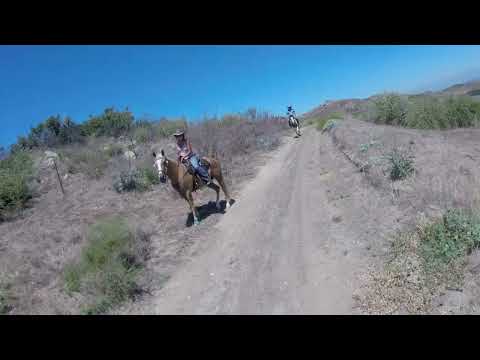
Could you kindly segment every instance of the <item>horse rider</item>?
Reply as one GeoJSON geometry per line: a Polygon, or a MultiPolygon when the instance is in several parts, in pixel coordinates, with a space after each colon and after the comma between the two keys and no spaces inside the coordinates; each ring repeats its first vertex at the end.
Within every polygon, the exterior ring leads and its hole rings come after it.
{"type": "Polygon", "coordinates": [[[178,156],[178,159],[181,163],[186,162],[190,162],[196,173],[207,186],[211,182],[208,172],[205,168],[200,165],[200,160],[197,154],[193,152],[192,147],[190,141],[186,138],[184,130],[178,130],[172,135],[175,137],[178,156]]]}
{"type": "Polygon", "coordinates": [[[296,116],[295,112],[292,107],[293,106],[288,106],[287,109],[287,115],[288,117],[293,116],[295,119],[296,117],[296,116]]]}
{"type": "Polygon", "coordinates": [[[296,115],[295,111],[292,106],[288,106],[287,109],[288,123],[290,127],[292,127],[296,128],[297,134],[300,135],[299,130],[300,126],[300,122],[296,115]]]}
{"type": "Polygon", "coordinates": [[[298,118],[297,120],[296,114],[292,106],[288,106],[287,109],[287,115],[289,120],[289,124],[291,120],[290,119],[292,118],[298,122],[296,123],[299,123],[298,118]]]}

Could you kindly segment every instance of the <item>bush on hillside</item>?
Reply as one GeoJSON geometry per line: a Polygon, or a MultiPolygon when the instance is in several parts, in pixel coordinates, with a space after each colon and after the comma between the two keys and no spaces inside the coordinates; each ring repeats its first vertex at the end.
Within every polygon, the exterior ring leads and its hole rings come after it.
{"type": "Polygon", "coordinates": [[[142,168],[140,169],[122,171],[114,180],[113,184],[114,188],[118,193],[134,191],[138,191],[142,192],[151,189],[152,185],[159,184],[160,180],[157,173],[151,168],[142,168]]]}
{"type": "Polygon", "coordinates": [[[316,127],[316,129],[320,131],[324,130],[327,123],[331,120],[340,120],[344,118],[344,113],[340,112],[334,112],[327,115],[319,117],[320,118],[315,118],[309,121],[309,123],[314,123],[316,127]]]}
{"type": "Polygon", "coordinates": [[[446,118],[449,124],[449,128],[462,127],[470,127],[478,125],[480,118],[480,103],[475,101],[468,97],[463,96],[461,97],[451,97],[447,99],[445,103],[446,109],[446,118]]]}
{"type": "Polygon", "coordinates": [[[132,128],[134,124],[134,118],[132,113],[128,109],[124,111],[118,111],[113,108],[107,108],[102,115],[92,117],[83,124],[82,127],[83,133],[88,136],[109,136],[118,137],[127,134],[132,128]]]}
{"type": "Polygon", "coordinates": [[[3,220],[14,211],[24,208],[26,204],[32,195],[29,187],[28,182],[33,172],[33,161],[27,153],[23,152],[17,152],[0,161],[0,219],[3,220]]]}
{"type": "Polygon", "coordinates": [[[136,280],[148,252],[148,237],[139,232],[134,233],[129,227],[124,219],[119,217],[102,220],[90,227],[88,234],[88,243],[81,253],[79,261],[66,267],[64,277],[66,290],[70,293],[79,292],[86,296],[89,303],[82,311],[86,314],[99,314],[104,313],[128,299],[133,297],[138,289],[136,280]]]}
{"type": "Polygon", "coordinates": [[[478,216],[472,212],[460,209],[452,209],[447,211],[443,218],[421,229],[421,253],[429,269],[436,269],[447,265],[453,261],[466,255],[474,249],[480,247],[480,220],[478,216]]]}
{"type": "Polygon", "coordinates": [[[395,125],[412,128],[421,129],[447,129],[478,126],[480,119],[480,103],[467,96],[457,96],[443,97],[423,95],[410,96],[408,99],[395,94],[386,94],[369,103],[364,116],[366,120],[373,121],[380,124],[395,125]]]}
{"type": "Polygon", "coordinates": [[[39,124],[35,127],[31,128],[30,132],[26,137],[20,136],[15,144],[11,147],[12,152],[31,150],[37,148],[46,148],[82,142],[84,138],[82,133],[81,126],[77,125],[73,120],[68,117],[66,117],[62,120],[58,114],[57,116],[51,116],[43,122],[39,124]]]}
{"type": "Polygon", "coordinates": [[[397,148],[393,148],[391,152],[386,155],[385,157],[388,162],[389,168],[389,176],[392,181],[396,181],[405,179],[414,172],[414,159],[413,155],[405,151],[403,151],[397,148]]]}
{"type": "Polygon", "coordinates": [[[406,117],[407,111],[407,103],[405,99],[399,95],[395,93],[387,93],[374,100],[374,103],[376,108],[376,112],[374,121],[379,124],[396,125],[403,125],[406,117]]]}

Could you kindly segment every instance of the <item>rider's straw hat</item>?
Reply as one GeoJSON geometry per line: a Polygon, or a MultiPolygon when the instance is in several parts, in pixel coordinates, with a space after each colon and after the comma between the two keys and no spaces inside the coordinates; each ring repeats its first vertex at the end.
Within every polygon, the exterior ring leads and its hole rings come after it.
{"type": "Polygon", "coordinates": [[[184,133],[184,130],[179,129],[172,135],[176,137],[184,135],[185,131],[184,133]]]}

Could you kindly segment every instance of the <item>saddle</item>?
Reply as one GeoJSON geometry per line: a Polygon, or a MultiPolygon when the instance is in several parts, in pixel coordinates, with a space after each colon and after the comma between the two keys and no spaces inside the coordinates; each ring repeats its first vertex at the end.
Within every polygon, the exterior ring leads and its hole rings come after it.
{"type": "MultiPolygon", "coordinates": [[[[201,179],[196,172],[194,168],[191,164],[189,160],[184,160],[183,164],[186,168],[188,173],[193,176],[194,182],[193,187],[193,191],[195,191],[203,187],[206,184],[201,179]]],[[[200,166],[207,170],[208,174],[211,179],[211,161],[209,158],[205,157],[200,157],[199,162],[200,166]]]]}

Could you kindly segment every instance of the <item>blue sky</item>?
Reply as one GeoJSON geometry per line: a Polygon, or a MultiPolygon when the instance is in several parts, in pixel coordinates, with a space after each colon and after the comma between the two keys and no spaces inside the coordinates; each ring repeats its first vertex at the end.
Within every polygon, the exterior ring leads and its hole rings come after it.
{"type": "Polygon", "coordinates": [[[242,111],[251,106],[283,115],[287,105],[292,104],[298,113],[305,112],[327,100],[356,97],[366,97],[382,91],[416,91],[446,87],[453,83],[480,76],[480,46],[358,46],[0,46],[0,120],[2,125],[0,144],[7,145],[15,141],[17,136],[27,134],[30,128],[53,114],[69,115],[76,121],[83,121],[91,114],[101,113],[106,107],[129,108],[138,117],[143,115],[172,117],[185,116],[192,121],[204,116],[242,111]]]}

